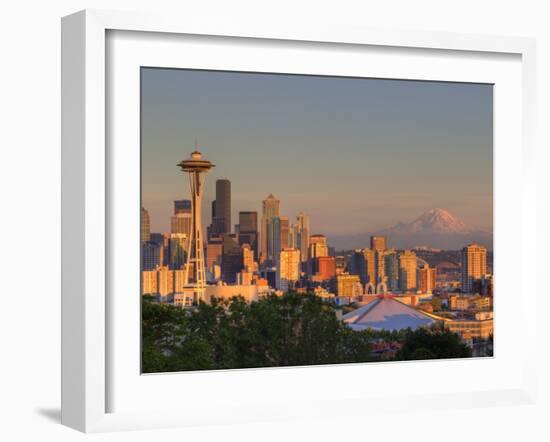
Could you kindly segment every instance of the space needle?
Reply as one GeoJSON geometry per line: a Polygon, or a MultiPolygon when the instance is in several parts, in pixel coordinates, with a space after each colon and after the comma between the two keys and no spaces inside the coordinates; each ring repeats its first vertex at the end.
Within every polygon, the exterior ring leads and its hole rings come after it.
{"type": "Polygon", "coordinates": [[[209,170],[216,166],[209,161],[204,159],[198,149],[197,143],[195,141],[195,149],[191,154],[190,158],[182,161],[178,165],[182,171],[188,173],[190,186],[192,207],[192,224],[188,242],[187,255],[187,261],[185,270],[184,289],[186,293],[192,292],[193,303],[199,302],[204,296],[206,285],[206,276],[204,258],[204,252],[202,234],[202,218],[201,214],[202,200],[205,178],[209,170]],[[192,282],[190,282],[189,271],[192,267],[192,282]]]}

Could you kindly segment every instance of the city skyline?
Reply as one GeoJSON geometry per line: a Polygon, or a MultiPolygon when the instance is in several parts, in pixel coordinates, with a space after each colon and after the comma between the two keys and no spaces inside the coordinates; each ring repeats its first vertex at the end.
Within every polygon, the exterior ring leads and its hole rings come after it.
{"type": "Polygon", "coordinates": [[[189,198],[180,176],[169,168],[188,155],[194,137],[198,135],[201,151],[215,163],[223,164],[207,180],[203,208],[205,224],[210,222],[210,205],[215,195],[215,181],[226,177],[231,183],[231,218],[237,221],[239,211],[261,212],[261,202],[271,192],[281,201],[281,213],[293,221],[301,211],[311,216],[311,233],[322,233],[330,237],[365,234],[416,218],[421,213],[434,207],[444,207],[459,215],[471,227],[492,230],[492,87],[488,85],[255,74],[155,69],[144,69],[142,73],[142,144],[142,185],[143,205],[149,211],[152,231],[168,231],[173,200],[189,198]],[[304,127],[299,127],[290,117],[300,116],[304,127]],[[234,112],[225,112],[229,102],[235,107],[234,112]],[[337,198],[335,192],[345,192],[346,198],[337,198]],[[393,114],[393,127],[387,120],[389,113],[393,114]],[[325,109],[337,104],[338,112],[325,109]]]}

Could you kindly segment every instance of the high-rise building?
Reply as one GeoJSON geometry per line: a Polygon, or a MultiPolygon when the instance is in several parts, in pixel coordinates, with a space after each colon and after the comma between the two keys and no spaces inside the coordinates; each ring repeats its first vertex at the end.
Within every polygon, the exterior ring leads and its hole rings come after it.
{"type": "Polygon", "coordinates": [[[362,285],[359,276],[346,273],[343,274],[337,275],[336,280],[336,292],[339,297],[349,297],[353,296],[358,293],[357,287],[362,285]]]}
{"type": "Polygon", "coordinates": [[[141,242],[145,242],[150,240],[150,219],[148,211],[142,207],[141,210],[141,242]]]}
{"type": "Polygon", "coordinates": [[[279,219],[280,224],[279,228],[280,234],[280,246],[281,250],[288,248],[289,248],[289,221],[288,217],[284,216],[280,216],[279,219]]]}
{"type": "Polygon", "coordinates": [[[280,216],[275,216],[270,219],[267,224],[268,248],[268,256],[272,257],[271,261],[276,263],[280,253],[282,249],[281,247],[280,224],[280,216]]]}
{"type": "Polygon", "coordinates": [[[202,236],[202,199],[205,182],[205,177],[200,175],[205,174],[215,165],[204,159],[196,147],[189,159],[181,161],[178,165],[182,171],[189,174],[189,178],[192,209],[192,226],[187,254],[187,262],[185,268],[185,281],[186,297],[191,298],[194,304],[203,298],[206,288],[206,275],[204,257],[204,250],[202,236]],[[192,278],[189,277],[190,270],[192,270],[192,278]],[[189,283],[191,278],[194,283],[189,283]]]}
{"type": "Polygon", "coordinates": [[[285,248],[280,253],[277,269],[277,287],[279,290],[286,291],[294,287],[295,283],[300,279],[300,251],[297,249],[285,248]]]}
{"type": "Polygon", "coordinates": [[[262,220],[261,243],[261,254],[260,261],[263,262],[268,261],[272,263],[276,261],[277,256],[274,253],[274,231],[272,219],[279,216],[280,205],[280,201],[271,194],[262,202],[262,220]]]}
{"type": "Polygon", "coordinates": [[[163,265],[164,257],[164,249],[163,245],[152,241],[142,242],[141,258],[142,262],[141,267],[142,271],[153,270],[157,267],[163,265]]]}
{"type": "Polygon", "coordinates": [[[219,221],[219,226],[220,230],[217,234],[229,233],[231,230],[231,182],[227,179],[218,179],[216,182],[216,217],[219,221]]]}
{"type": "Polygon", "coordinates": [[[428,267],[430,266],[426,265],[418,269],[418,290],[423,293],[431,293],[435,287],[436,277],[436,268],[428,267]]]}
{"type": "Polygon", "coordinates": [[[487,272],[487,249],[483,246],[476,244],[471,244],[462,249],[462,290],[464,293],[481,292],[481,283],[487,272]]]}
{"type": "Polygon", "coordinates": [[[371,249],[379,252],[382,251],[386,250],[387,246],[387,241],[386,236],[371,236],[370,239],[370,247],[371,249]]]}
{"type": "Polygon", "coordinates": [[[387,280],[385,268],[385,255],[386,251],[375,251],[375,265],[376,281],[377,283],[381,282],[385,282],[387,280]]]}
{"type": "Polygon", "coordinates": [[[395,250],[387,250],[384,254],[384,261],[386,280],[388,291],[393,292],[399,290],[399,263],[397,253],[395,250]]]}
{"type": "Polygon", "coordinates": [[[417,282],[416,278],[417,274],[417,259],[416,254],[410,250],[406,250],[399,254],[399,263],[400,275],[399,279],[401,291],[405,292],[408,291],[416,291],[417,286],[417,282]]]}
{"type": "Polygon", "coordinates": [[[186,262],[187,257],[188,239],[188,235],[181,233],[174,233],[170,235],[169,246],[170,253],[169,258],[169,266],[170,270],[178,270],[183,269],[186,262]]]}
{"type": "Polygon", "coordinates": [[[377,272],[376,263],[377,257],[375,251],[371,249],[366,248],[362,250],[365,264],[364,273],[364,283],[370,283],[376,286],[377,282],[377,272]]]}
{"type": "Polygon", "coordinates": [[[240,245],[249,244],[254,254],[254,259],[258,261],[258,223],[257,212],[253,211],[240,211],[239,214],[239,229],[238,236],[240,245]]]}
{"type": "Polygon", "coordinates": [[[208,241],[206,248],[206,265],[208,270],[212,273],[213,271],[213,266],[216,265],[221,267],[223,249],[222,251],[222,238],[213,238],[208,241]]]}
{"type": "Polygon", "coordinates": [[[243,267],[244,271],[250,273],[254,272],[254,262],[255,262],[254,258],[254,254],[252,249],[248,243],[245,244],[241,246],[242,250],[243,260],[243,267]]]}
{"type": "Polygon", "coordinates": [[[325,256],[329,256],[328,246],[326,237],[323,235],[317,234],[310,236],[309,251],[309,258],[315,258],[325,256]]]}
{"type": "Polygon", "coordinates": [[[317,281],[327,281],[335,277],[336,273],[336,262],[335,257],[331,256],[322,256],[324,257],[313,258],[313,274],[312,280],[317,281]]]}
{"type": "Polygon", "coordinates": [[[175,200],[174,203],[174,214],[176,215],[182,213],[192,214],[192,207],[191,200],[183,199],[185,200],[175,200]]]}
{"type": "Polygon", "coordinates": [[[174,214],[171,218],[171,234],[184,234],[189,237],[192,227],[192,209],[190,200],[175,200],[174,203],[174,214]]]}
{"type": "Polygon", "coordinates": [[[243,250],[239,245],[234,234],[224,234],[222,241],[222,253],[221,276],[223,281],[229,284],[235,284],[237,278],[237,274],[243,270],[243,250]]]}
{"type": "Polygon", "coordinates": [[[308,259],[309,237],[310,228],[309,221],[309,217],[301,212],[296,218],[296,223],[292,225],[289,231],[289,246],[295,248],[299,249],[301,253],[301,258],[302,262],[306,262],[308,259]]]}

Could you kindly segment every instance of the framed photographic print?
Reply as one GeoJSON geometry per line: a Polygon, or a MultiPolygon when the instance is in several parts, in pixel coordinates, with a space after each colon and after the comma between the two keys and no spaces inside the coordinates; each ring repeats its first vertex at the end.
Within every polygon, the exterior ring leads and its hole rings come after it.
{"type": "Polygon", "coordinates": [[[197,21],[185,27],[169,18],[86,10],[63,19],[63,423],[84,432],[251,421],[418,408],[461,407],[532,401],[534,389],[533,346],[534,323],[526,311],[536,300],[533,280],[524,276],[528,259],[534,252],[534,182],[531,176],[534,44],[530,39],[343,28],[271,29],[250,24],[211,25],[197,21]],[[522,210],[509,210],[511,200],[522,210]]]}

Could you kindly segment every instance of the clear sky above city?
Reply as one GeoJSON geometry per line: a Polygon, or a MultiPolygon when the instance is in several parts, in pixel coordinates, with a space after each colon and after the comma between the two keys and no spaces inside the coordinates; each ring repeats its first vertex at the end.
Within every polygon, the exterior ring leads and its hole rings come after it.
{"type": "Polygon", "coordinates": [[[492,230],[492,195],[493,91],[491,85],[329,77],[142,68],[142,204],[150,213],[152,231],[168,233],[174,199],[189,198],[188,181],[176,164],[190,155],[197,137],[200,151],[217,166],[207,177],[203,221],[206,226],[210,221],[210,203],[215,197],[215,179],[228,177],[232,186],[232,223],[238,223],[238,211],[256,210],[261,217],[261,202],[270,192],[281,200],[281,213],[292,221],[301,210],[310,216],[312,232],[336,236],[355,235],[387,228],[401,221],[408,222],[433,207],[445,208],[474,228],[492,230]]]}

